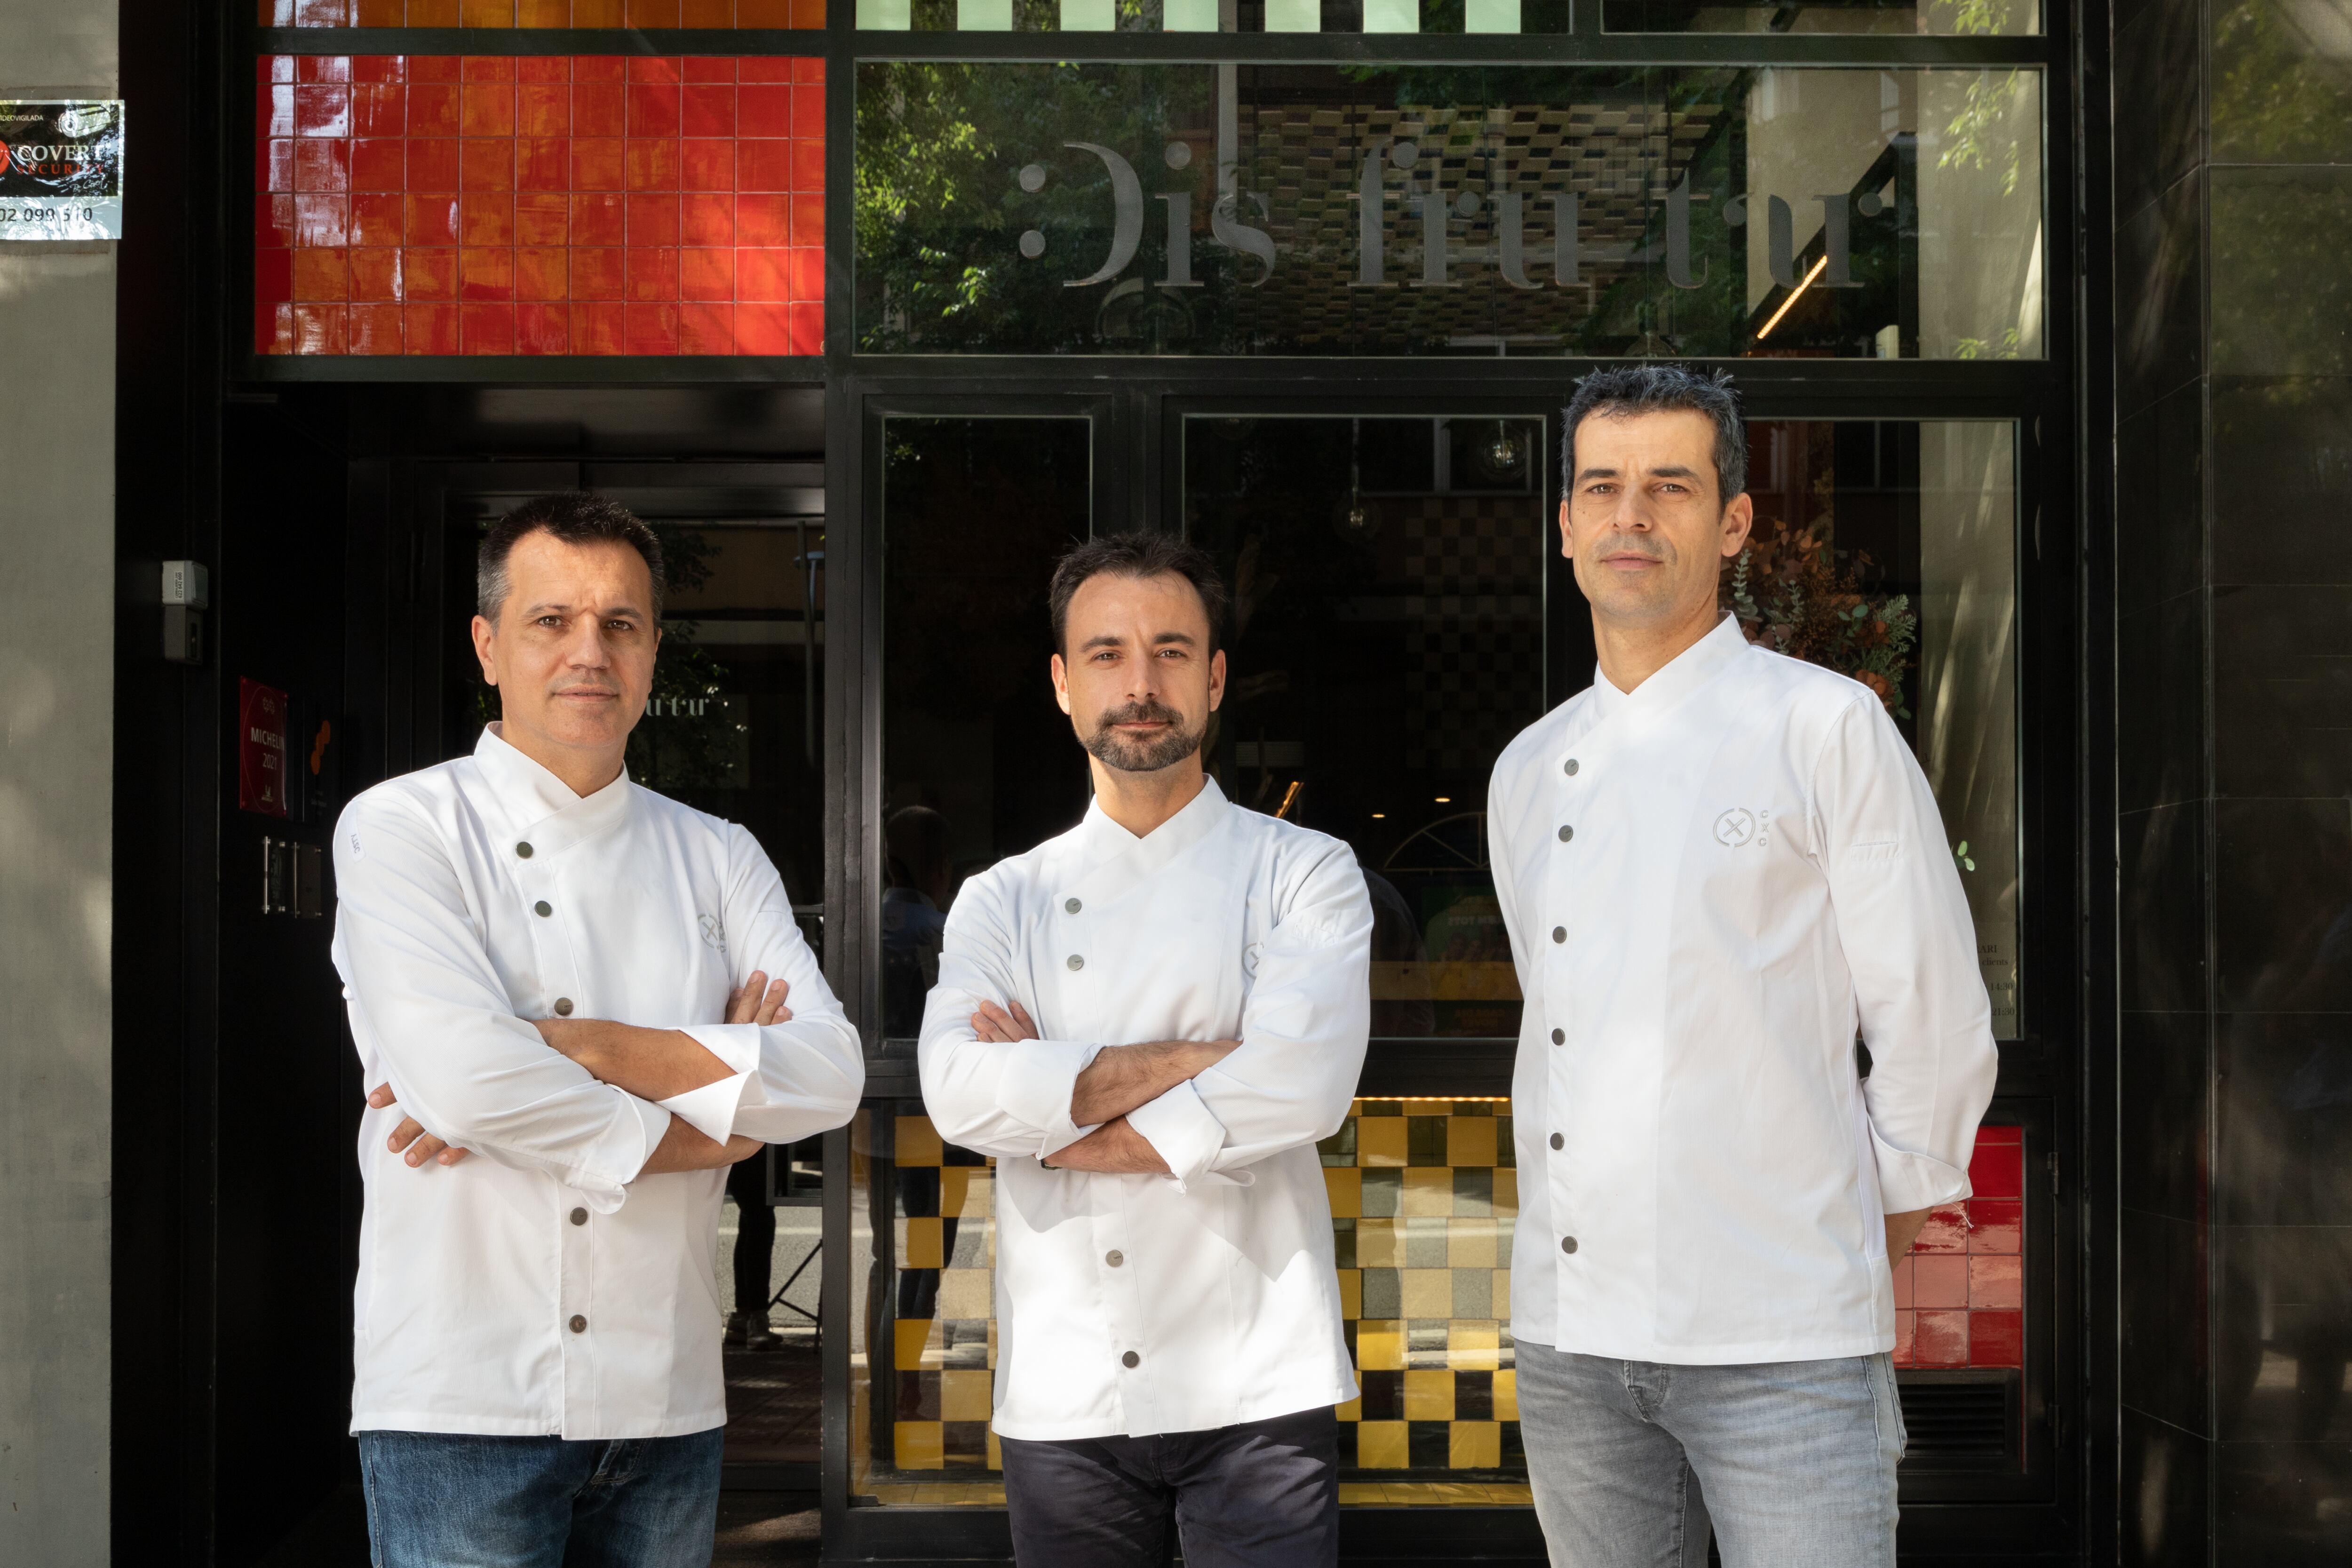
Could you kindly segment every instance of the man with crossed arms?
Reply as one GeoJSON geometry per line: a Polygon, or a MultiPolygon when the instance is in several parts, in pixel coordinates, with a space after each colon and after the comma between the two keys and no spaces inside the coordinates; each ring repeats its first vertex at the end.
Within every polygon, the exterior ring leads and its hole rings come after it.
{"type": "Polygon", "coordinates": [[[1336,1405],[1356,1395],[1337,1290],[1329,1209],[1316,1143],[1343,1124],[1367,1047],[1371,909],[1353,853],[1340,841],[1231,805],[1202,771],[1202,742],[1226,681],[1215,636],[1224,595],[1205,556],[1169,536],[1133,533],[1089,542],[1062,561],[1052,587],[1055,694],[1089,756],[1096,799],[1077,827],[969,881],[950,909],[919,1052],[927,1108],[944,1140],[997,1156],[999,1359],[993,1403],[1014,1546],[1022,1568],[1159,1568],[1174,1528],[1192,1568],[1297,1568],[1337,1562],[1336,1405]]]}

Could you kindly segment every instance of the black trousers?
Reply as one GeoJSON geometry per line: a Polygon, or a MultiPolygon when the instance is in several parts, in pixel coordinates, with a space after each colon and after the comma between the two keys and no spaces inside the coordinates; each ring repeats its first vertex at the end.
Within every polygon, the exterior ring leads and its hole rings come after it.
{"type": "Polygon", "coordinates": [[[1000,1440],[1010,1522],[1018,1568],[1162,1568],[1180,1539],[1186,1568],[1328,1568],[1338,1562],[1337,1421],[1334,1410],[1325,1407],[1210,1431],[1060,1441],[1000,1440]]]}
{"type": "Polygon", "coordinates": [[[767,1195],[768,1154],[762,1153],[730,1167],[726,1190],[738,1203],[739,1228],[733,1253],[736,1310],[753,1319],[755,1327],[764,1328],[770,1293],[776,1221],[767,1195]]]}

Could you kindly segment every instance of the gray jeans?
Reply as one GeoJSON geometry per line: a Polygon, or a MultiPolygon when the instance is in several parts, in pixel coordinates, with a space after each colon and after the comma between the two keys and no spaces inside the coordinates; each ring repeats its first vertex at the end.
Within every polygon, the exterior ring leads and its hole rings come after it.
{"type": "Polygon", "coordinates": [[[1522,1341],[1516,1346],[1517,1395],[1537,1509],[1554,1568],[1704,1568],[1711,1521],[1726,1568],[1891,1568],[1895,1557],[1896,1468],[1906,1442],[1891,1361],[1885,1354],[1815,1361],[1733,1365],[1666,1365],[1564,1352],[1522,1341]]]}

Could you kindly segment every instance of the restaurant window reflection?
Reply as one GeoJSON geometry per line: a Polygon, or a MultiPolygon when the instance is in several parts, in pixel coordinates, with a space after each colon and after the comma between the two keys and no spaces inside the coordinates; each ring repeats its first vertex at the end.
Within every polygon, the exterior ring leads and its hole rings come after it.
{"type": "Polygon", "coordinates": [[[1228,697],[1208,736],[1209,764],[1236,802],[1348,839],[1364,869],[1374,906],[1373,1034],[1383,1037],[1509,1037],[1517,1033],[1521,1003],[1487,860],[1484,813],[1486,777],[1503,745],[1545,710],[1544,595],[1548,551],[1544,423],[1531,418],[1196,417],[1185,425],[1186,531],[1215,555],[1234,591],[1228,697]]]}
{"type": "Polygon", "coordinates": [[[1046,594],[1055,559],[1088,535],[1091,475],[1090,423],[1083,417],[976,418],[891,417],[883,423],[884,816],[881,912],[883,1030],[887,1054],[910,1058],[937,964],[947,910],[963,879],[1076,825],[1089,799],[1084,759],[1051,692],[1046,594]]]}

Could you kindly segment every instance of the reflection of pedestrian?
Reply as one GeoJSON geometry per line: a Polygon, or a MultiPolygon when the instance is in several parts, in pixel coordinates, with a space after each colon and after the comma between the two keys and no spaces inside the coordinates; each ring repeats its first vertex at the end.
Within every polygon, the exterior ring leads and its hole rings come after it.
{"type": "Polygon", "coordinates": [[[1650,363],[1588,375],[1569,409],[1562,545],[1591,608],[1600,666],[1592,685],[1517,737],[1496,765],[1488,816],[1494,875],[1526,999],[1513,1100],[1521,1195],[1511,1288],[1518,1401],[1538,1511],[1556,1563],[1671,1563],[1696,1539],[1695,1477],[1730,1565],[1884,1568],[1895,1561],[1901,1425],[1890,1355],[1896,1338],[1889,1258],[1907,1251],[1933,1206],[1969,1195],[1968,1164],[1999,1066],[1966,899],[1926,779],[1876,696],[1843,676],[1751,646],[1716,605],[1720,562],[1741,550],[1750,522],[1742,419],[1723,380],[1650,363]],[[1874,1061],[1866,1084],[1853,1069],[1857,1026],[1874,1061]]]}
{"type": "MultiPolygon", "coordinates": [[[[1374,963],[1422,964],[1425,957],[1419,921],[1401,891],[1385,878],[1368,869],[1363,872],[1374,915],[1370,953],[1374,963]]],[[[1423,994],[1403,998],[1380,999],[1377,987],[1371,1007],[1370,1032],[1376,1037],[1427,1037],[1434,1032],[1435,1014],[1424,977],[1419,983],[1423,994]]]]}
{"type": "Polygon", "coordinates": [[[909,1038],[919,1031],[925,995],[936,980],[952,878],[946,818],[931,808],[912,805],[895,813],[885,826],[885,886],[882,897],[885,1036],[909,1038]]]}
{"type": "Polygon", "coordinates": [[[760,1351],[774,1350],[782,1342],[772,1331],[768,1313],[776,1222],[769,1199],[770,1154],[765,1152],[730,1167],[726,1191],[737,1206],[738,1229],[732,1255],[735,1305],[726,1326],[729,1348],[760,1351]]]}

